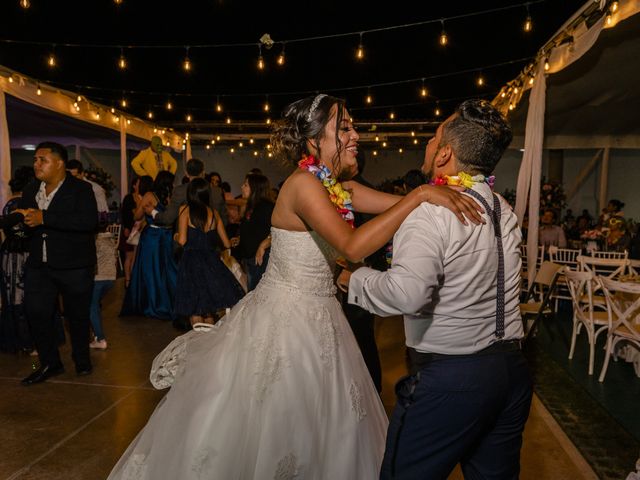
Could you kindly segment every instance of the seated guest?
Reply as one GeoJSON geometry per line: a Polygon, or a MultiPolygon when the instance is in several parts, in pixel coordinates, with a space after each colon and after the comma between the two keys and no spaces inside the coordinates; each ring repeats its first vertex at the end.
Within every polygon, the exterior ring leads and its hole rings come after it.
{"type": "Polygon", "coordinates": [[[564,231],[560,226],[556,225],[556,213],[551,209],[547,209],[542,216],[540,222],[541,223],[539,231],[539,245],[543,245],[545,248],[553,245],[562,248],[566,248],[567,243],[564,231]]]}

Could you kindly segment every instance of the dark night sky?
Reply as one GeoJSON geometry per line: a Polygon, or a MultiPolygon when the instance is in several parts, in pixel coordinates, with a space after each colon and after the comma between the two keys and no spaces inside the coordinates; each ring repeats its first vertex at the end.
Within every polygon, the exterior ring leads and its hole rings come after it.
{"type": "Polygon", "coordinates": [[[522,29],[528,10],[516,0],[459,1],[327,2],[272,2],[210,1],[157,2],[128,0],[117,6],[112,0],[55,1],[33,0],[29,10],[20,9],[18,0],[5,0],[0,18],[0,39],[44,42],[44,46],[0,42],[0,63],[32,77],[84,95],[97,102],[110,105],[125,96],[129,102],[128,111],[143,118],[153,109],[156,121],[180,127],[189,112],[196,122],[221,122],[229,114],[235,121],[248,120],[263,121],[267,116],[276,117],[286,104],[307,94],[282,92],[328,91],[345,98],[356,120],[381,121],[394,111],[398,120],[433,120],[436,100],[445,115],[462,99],[473,96],[492,98],[504,83],[516,76],[541,46],[583,4],[585,0],[548,0],[529,4],[534,29],[527,34],[522,29]],[[275,64],[283,40],[352,32],[436,19],[436,23],[363,35],[365,58],[360,63],[354,58],[359,39],[358,33],[346,37],[286,44],[286,66],[275,64]],[[64,47],[64,43],[107,45],[166,45],[175,47],[154,49],[124,48],[129,67],[123,73],[116,66],[120,48],[64,47]],[[515,5],[520,6],[477,16],[447,20],[444,26],[451,42],[444,49],[437,43],[442,28],[439,19],[515,5]],[[259,37],[267,31],[277,44],[263,52],[267,68],[261,72],[256,68],[259,37]],[[251,44],[243,47],[189,48],[193,70],[187,74],[181,67],[188,44],[251,44]],[[51,70],[45,63],[54,43],[58,66],[51,70]],[[418,81],[368,89],[369,85],[410,80],[418,81]],[[419,98],[422,77],[430,94],[426,100],[419,98]],[[218,94],[225,110],[219,115],[214,109],[218,94]],[[272,112],[267,114],[262,110],[267,93],[272,112]],[[487,83],[480,89],[475,82],[480,72],[487,83]],[[175,109],[170,113],[163,107],[170,97],[175,109]],[[370,107],[364,102],[368,91],[375,100],[370,107]]]}

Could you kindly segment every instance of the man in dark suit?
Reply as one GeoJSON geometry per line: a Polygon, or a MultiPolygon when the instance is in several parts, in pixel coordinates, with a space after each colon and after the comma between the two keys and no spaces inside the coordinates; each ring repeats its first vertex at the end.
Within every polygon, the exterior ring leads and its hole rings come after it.
{"type": "MultiPolygon", "coordinates": [[[[180,207],[187,202],[187,193],[188,183],[175,187],[166,210],[162,212],[155,210],[150,211],[146,213],[152,216],[156,224],[168,226],[173,226],[177,219],[180,207]]],[[[210,208],[217,210],[225,225],[227,220],[227,211],[223,192],[220,187],[214,187],[210,185],[209,198],[210,196],[210,208]]],[[[186,168],[187,177],[190,181],[196,178],[204,178],[204,163],[195,157],[187,161],[186,168]]]]}
{"type": "Polygon", "coordinates": [[[37,146],[34,158],[34,169],[36,180],[24,188],[19,208],[27,209],[24,223],[31,228],[30,252],[25,271],[25,299],[26,313],[40,361],[40,367],[22,381],[23,385],[32,385],[64,372],[57,346],[54,313],[58,296],[62,295],[66,317],[69,321],[73,358],[78,376],[92,373],[89,351],[89,313],[96,261],[95,238],[98,216],[95,198],[90,184],[66,174],[67,151],[62,145],[52,142],[44,142],[37,146]]]}

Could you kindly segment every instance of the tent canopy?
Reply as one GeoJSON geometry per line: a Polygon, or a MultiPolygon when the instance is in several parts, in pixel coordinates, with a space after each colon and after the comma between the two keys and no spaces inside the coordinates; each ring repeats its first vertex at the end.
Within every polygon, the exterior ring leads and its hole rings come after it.
{"type": "MultiPolygon", "coordinates": [[[[637,118],[640,107],[640,69],[637,62],[640,57],[640,15],[635,15],[621,22],[614,28],[603,30],[593,47],[579,59],[564,69],[547,77],[546,105],[544,125],[545,135],[545,148],[556,149],[597,148],[603,147],[640,149],[640,123],[637,118]]],[[[523,148],[525,127],[531,90],[527,90],[515,111],[508,114],[514,130],[514,141],[511,148],[523,148]]]]}
{"type": "MultiPolygon", "coordinates": [[[[6,98],[7,108],[7,118],[11,148],[16,149],[22,148],[26,145],[36,145],[43,141],[54,141],[64,145],[75,145],[89,148],[120,149],[120,135],[118,131],[82,121],[38,106],[19,99],[8,94],[6,98]]],[[[131,149],[141,149],[148,147],[148,141],[131,135],[127,135],[127,147],[131,149]]]]}

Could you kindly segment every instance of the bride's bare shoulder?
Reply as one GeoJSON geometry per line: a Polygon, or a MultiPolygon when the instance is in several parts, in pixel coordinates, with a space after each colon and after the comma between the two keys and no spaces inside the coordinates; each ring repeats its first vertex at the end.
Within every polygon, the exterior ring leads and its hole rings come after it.
{"type": "Polygon", "coordinates": [[[280,191],[280,194],[294,194],[301,190],[308,192],[318,191],[322,193],[323,189],[322,184],[315,177],[312,173],[298,169],[291,174],[285,181],[280,191]]]}

